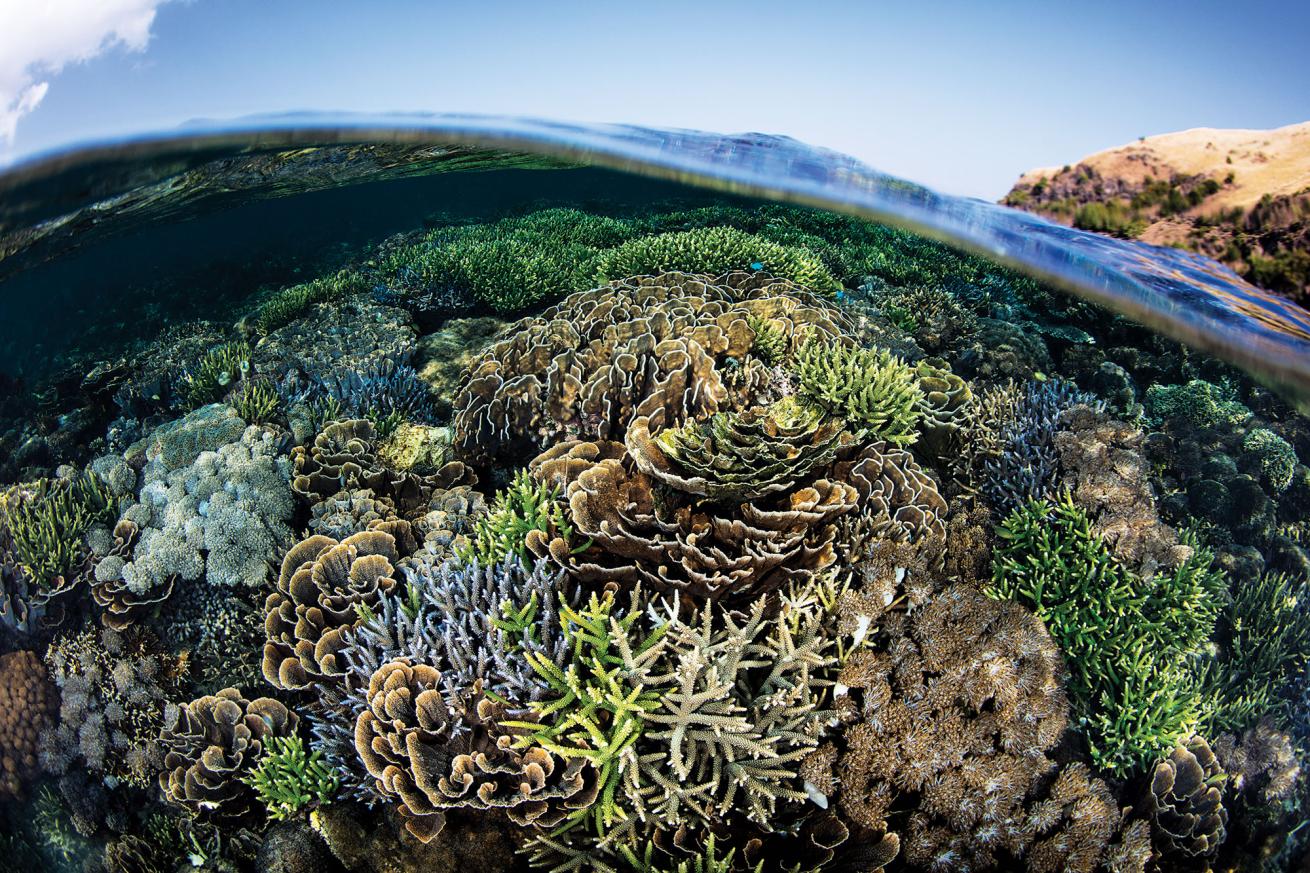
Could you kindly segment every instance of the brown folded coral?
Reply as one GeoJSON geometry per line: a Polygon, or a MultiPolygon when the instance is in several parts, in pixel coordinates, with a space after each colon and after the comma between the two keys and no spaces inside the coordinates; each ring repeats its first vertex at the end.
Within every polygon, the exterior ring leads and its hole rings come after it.
{"type": "MultiPolygon", "coordinates": [[[[101,621],[105,626],[120,631],[125,630],[148,612],[153,606],[166,600],[172,593],[177,577],[169,577],[164,584],[152,587],[141,593],[131,591],[119,572],[101,579],[101,574],[92,573],[91,593],[96,603],[102,608],[101,621]]],[[[140,533],[139,526],[129,519],[123,518],[118,521],[113,531],[114,544],[106,557],[115,558],[120,562],[131,561],[134,547],[140,533]]]]}
{"type": "Polygon", "coordinates": [[[603,586],[611,582],[658,591],[680,591],[697,598],[749,599],[792,581],[804,582],[836,561],[834,519],[857,508],[859,495],[852,485],[820,477],[753,501],[720,504],[697,501],[677,492],[656,489],[654,479],[638,469],[619,443],[569,443],[560,444],[534,459],[529,469],[542,481],[567,484],[566,496],[577,536],[591,539],[589,548],[572,556],[567,542],[558,539],[546,544],[529,543],[529,548],[547,552],[579,580],[603,586]]]}
{"type": "Polygon", "coordinates": [[[59,694],[49,680],[46,667],[33,651],[21,650],[0,656],[0,798],[17,796],[27,781],[39,773],[38,753],[47,732],[52,730],[59,705],[59,694]]]}
{"type": "Polygon", "coordinates": [[[749,354],[758,332],[767,330],[775,355],[792,351],[804,335],[839,337],[848,331],[843,314],[829,302],[789,282],[757,274],[733,273],[714,279],[677,273],[618,280],[596,289],[571,295],[538,317],[522,320],[489,349],[470,371],[455,403],[455,447],[464,457],[484,462],[518,452],[531,453],[565,438],[620,440],[635,415],[653,413],[650,397],[656,394],[670,424],[754,405],[774,381],[766,362],[749,354]]]}
{"type": "Polygon", "coordinates": [[[345,645],[341,633],[361,621],[360,610],[375,606],[381,594],[394,589],[402,545],[417,547],[407,521],[374,522],[371,528],[339,541],[322,535],[313,535],[294,546],[284,558],[274,592],[268,595],[265,605],[267,641],[264,648],[263,673],[268,682],[282,690],[301,690],[329,678],[340,677],[344,671],[336,658],[345,645]]]}
{"type": "Polygon", "coordinates": [[[1185,744],[1176,747],[1169,757],[1157,765],[1144,803],[1152,815],[1166,852],[1190,858],[1211,856],[1224,840],[1227,832],[1228,813],[1223,804],[1223,788],[1226,776],[1207,742],[1202,737],[1194,737],[1185,744]]]}
{"type": "Polygon", "coordinates": [[[462,693],[443,689],[441,672],[434,667],[402,659],[384,664],[370,678],[366,707],[355,723],[355,747],[367,771],[377,780],[377,791],[384,797],[397,801],[408,830],[425,844],[439,834],[445,823],[445,811],[453,808],[502,809],[516,824],[554,827],[571,812],[588,807],[596,798],[599,782],[593,766],[584,757],[565,760],[539,747],[513,749],[511,735],[501,732],[497,724],[504,707],[482,694],[480,683],[462,693]]]}
{"type": "Polygon", "coordinates": [[[348,420],[328,424],[309,446],[297,446],[291,456],[293,470],[292,489],[311,505],[330,500],[339,503],[360,497],[363,491],[381,506],[405,518],[425,512],[434,490],[475,483],[477,478],[460,462],[451,462],[428,476],[389,468],[378,457],[379,438],[373,425],[365,420],[348,420]]]}
{"type": "Polygon", "coordinates": [[[164,759],[165,770],[159,775],[159,784],[167,799],[206,819],[231,819],[243,817],[251,808],[256,793],[244,780],[252,772],[263,752],[264,745],[271,737],[288,736],[295,732],[299,717],[272,698],[245,699],[236,689],[228,688],[177,707],[161,732],[159,741],[167,749],[164,759]]]}

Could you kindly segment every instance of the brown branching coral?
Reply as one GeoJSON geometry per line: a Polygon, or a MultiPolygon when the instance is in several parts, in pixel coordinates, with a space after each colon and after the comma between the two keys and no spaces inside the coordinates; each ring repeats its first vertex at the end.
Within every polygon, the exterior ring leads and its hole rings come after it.
{"type": "Polygon", "coordinates": [[[410,551],[417,547],[407,521],[375,522],[373,528],[340,540],[316,534],[295,545],[284,557],[274,593],[269,594],[265,604],[267,641],[264,648],[263,671],[265,678],[278,689],[299,690],[344,673],[344,666],[337,661],[344,644],[341,633],[361,621],[360,610],[375,606],[380,595],[395,588],[401,546],[408,545],[410,551]]]}
{"type": "Polygon", "coordinates": [[[1062,480],[1091,518],[1093,531],[1110,545],[1113,552],[1121,561],[1144,575],[1176,566],[1190,555],[1191,549],[1179,542],[1177,532],[1158,517],[1155,500],[1149,482],[1150,466],[1142,451],[1144,431],[1081,403],[1060,415],[1061,428],[1053,437],[1058,454],[1062,480]]]}
{"type": "Polygon", "coordinates": [[[1160,840],[1166,853],[1187,858],[1204,858],[1214,854],[1227,835],[1228,812],[1223,805],[1223,791],[1226,775],[1208,744],[1203,738],[1194,737],[1185,744],[1176,747],[1167,759],[1157,765],[1144,803],[1152,816],[1160,840]]]}
{"type": "Polygon", "coordinates": [[[254,769],[268,739],[294,734],[298,721],[297,715],[272,698],[245,699],[236,689],[229,688],[170,709],[168,720],[158,739],[167,750],[164,757],[164,770],[159,777],[160,788],[169,801],[208,819],[237,819],[258,806],[254,790],[244,780],[254,769]]]}
{"type": "Polygon", "coordinates": [[[879,835],[891,829],[890,811],[903,798],[918,797],[917,809],[900,838],[907,861],[933,869],[984,869],[994,866],[1002,852],[1018,856],[1031,838],[1024,802],[1055,765],[1045,754],[1066,730],[1067,706],[1060,680],[1062,669],[1058,652],[1038,620],[1018,606],[991,601],[966,584],[947,587],[914,614],[893,613],[884,620],[878,650],[857,649],[848,658],[838,678],[839,688],[848,692],[837,700],[847,726],[845,733],[806,762],[802,774],[823,793],[835,792],[841,812],[859,827],[879,835]]]}
{"type": "Polygon", "coordinates": [[[714,279],[675,273],[619,280],[590,291],[575,293],[537,317],[521,321],[490,347],[469,374],[455,402],[455,446],[467,459],[491,460],[516,451],[531,453],[564,439],[620,440],[632,418],[662,408],[666,427],[743,407],[769,393],[774,377],[768,364],[750,353],[758,333],[767,331],[772,356],[794,353],[805,337],[836,339],[846,332],[843,314],[829,302],[789,282],[759,274],[733,273],[714,279]]]}
{"type": "Polygon", "coordinates": [[[21,650],[0,656],[0,798],[18,796],[27,780],[39,773],[38,756],[41,743],[46,733],[53,730],[59,704],[58,693],[50,682],[45,666],[33,651],[21,650]]]}
{"type": "Polygon", "coordinates": [[[383,664],[370,679],[367,695],[369,707],[358,716],[355,728],[355,748],[382,796],[397,800],[408,831],[426,844],[444,828],[446,811],[453,808],[502,809],[516,824],[555,827],[570,813],[594,802],[599,786],[595,769],[586,757],[564,758],[535,745],[515,749],[512,735],[499,729],[506,708],[483,694],[480,682],[463,692],[444,687],[439,669],[403,659],[383,664]]]}

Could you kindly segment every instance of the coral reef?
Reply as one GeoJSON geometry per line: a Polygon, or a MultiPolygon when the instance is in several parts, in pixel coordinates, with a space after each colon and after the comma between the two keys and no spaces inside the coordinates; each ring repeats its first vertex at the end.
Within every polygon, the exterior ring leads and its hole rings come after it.
{"type": "Polygon", "coordinates": [[[854,429],[896,445],[906,445],[917,440],[916,427],[925,399],[914,370],[886,351],[853,348],[816,339],[808,339],[797,353],[797,371],[800,395],[832,414],[842,418],[854,429]]]}
{"type": "Polygon", "coordinates": [[[662,408],[665,427],[746,405],[768,391],[777,378],[761,359],[747,357],[754,338],[749,319],[763,319],[787,337],[789,353],[794,353],[806,337],[840,337],[844,315],[830,303],[790,283],[759,274],[733,273],[713,280],[676,273],[615,281],[594,290],[574,293],[539,316],[519,322],[487,351],[470,373],[455,401],[455,447],[467,459],[482,461],[540,450],[563,438],[618,439],[638,414],[650,416],[662,408]]]}
{"type": "Polygon", "coordinates": [[[338,788],[338,778],[324,763],[322,752],[317,750],[307,753],[303,741],[295,733],[287,736],[273,736],[268,739],[262,758],[247,779],[273,820],[286,820],[312,807],[329,802],[338,788]]]}
{"type": "Polygon", "coordinates": [[[264,697],[248,701],[237,690],[228,688],[181,705],[170,705],[158,740],[165,750],[158,784],[168,801],[207,819],[239,819],[258,804],[256,792],[245,780],[252,775],[267,743],[294,733],[299,717],[278,701],[264,697]]]}

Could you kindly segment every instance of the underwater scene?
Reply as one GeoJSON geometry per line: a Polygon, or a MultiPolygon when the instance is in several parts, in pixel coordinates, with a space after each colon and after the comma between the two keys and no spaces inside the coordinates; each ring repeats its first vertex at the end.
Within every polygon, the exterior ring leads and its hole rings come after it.
{"type": "Polygon", "coordinates": [[[124,141],[40,158],[0,174],[0,871],[174,871],[797,873],[804,871],[1293,871],[1310,869],[1310,419],[1310,313],[1198,255],[1097,236],[991,204],[948,198],[792,140],[622,128],[582,130],[455,119],[425,129],[260,127],[124,141]]]}

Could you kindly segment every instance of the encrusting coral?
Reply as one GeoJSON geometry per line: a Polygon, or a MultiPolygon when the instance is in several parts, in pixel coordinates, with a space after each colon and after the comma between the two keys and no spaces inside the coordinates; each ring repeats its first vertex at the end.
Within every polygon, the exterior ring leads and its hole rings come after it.
{"type": "Polygon", "coordinates": [[[245,780],[251,776],[268,741],[294,734],[299,717],[276,700],[269,698],[246,699],[237,690],[229,688],[184,704],[170,706],[159,740],[165,751],[159,781],[160,788],[169,801],[208,819],[239,819],[258,806],[256,792],[245,780]]]}

